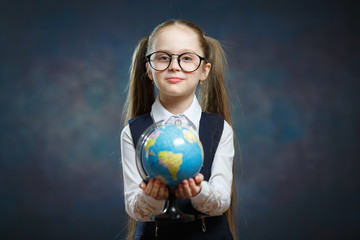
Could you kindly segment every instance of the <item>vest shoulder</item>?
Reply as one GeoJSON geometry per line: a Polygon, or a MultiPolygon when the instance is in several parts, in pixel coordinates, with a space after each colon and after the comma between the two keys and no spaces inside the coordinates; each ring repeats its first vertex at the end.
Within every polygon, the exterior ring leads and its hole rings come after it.
{"type": "Polygon", "coordinates": [[[222,115],[214,113],[206,112],[202,112],[202,113],[201,119],[204,120],[216,121],[216,122],[220,121],[224,121],[224,117],[222,115]]]}
{"type": "Polygon", "coordinates": [[[149,118],[151,119],[150,113],[147,113],[140,115],[133,118],[128,121],[128,125],[129,124],[139,121],[144,121],[149,119],[149,118]]]}

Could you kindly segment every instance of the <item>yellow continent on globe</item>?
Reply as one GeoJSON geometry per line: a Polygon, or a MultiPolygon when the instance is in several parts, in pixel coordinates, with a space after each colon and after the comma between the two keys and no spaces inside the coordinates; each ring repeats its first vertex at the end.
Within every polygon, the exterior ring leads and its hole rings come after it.
{"type": "Polygon", "coordinates": [[[161,151],[163,152],[159,152],[158,156],[159,162],[162,166],[167,167],[170,172],[171,175],[176,182],[177,180],[177,174],[180,168],[180,166],[182,163],[182,156],[184,156],[180,153],[174,153],[167,151],[161,151]]]}
{"type": "Polygon", "coordinates": [[[196,136],[195,136],[193,132],[189,131],[190,130],[183,129],[183,134],[186,140],[190,143],[198,142],[199,141],[196,136]]]}
{"type": "Polygon", "coordinates": [[[161,132],[162,133],[161,131],[157,131],[157,132],[152,133],[149,137],[144,147],[144,148],[148,155],[157,155],[153,152],[149,152],[150,147],[154,145],[158,136],[159,136],[161,132]]]}

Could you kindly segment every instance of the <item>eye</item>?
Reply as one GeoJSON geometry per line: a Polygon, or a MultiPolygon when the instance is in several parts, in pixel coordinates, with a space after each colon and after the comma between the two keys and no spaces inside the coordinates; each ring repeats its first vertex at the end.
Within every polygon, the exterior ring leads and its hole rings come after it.
{"type": "Polygon", "coordinates": [[[163,52],[158,52],[154,54],[153,57],[153,61],[162,62],[168,62],[170,61],[170,57],[167,53],[163,52]]]}
{"type": "Polygon", "coordinates": [[[194,58],[193,54],[186,54],[182,56],[181,57],[181,61],[188,62],[190,62],[194,60],[194,58]]]}
{"type": "Polygon", "coordinates": [[[169,56],[165,55],[160,55],[162,56],[158,56],[156,59],[156,60],[163,61],[169,61],[169,56]]]}

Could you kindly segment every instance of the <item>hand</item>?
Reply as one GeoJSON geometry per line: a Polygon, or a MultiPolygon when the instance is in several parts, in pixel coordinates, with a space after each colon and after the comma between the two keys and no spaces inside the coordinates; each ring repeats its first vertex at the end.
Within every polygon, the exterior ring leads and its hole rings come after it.
{"type": "Polygon", "coordinates": [[[193,178],[188,179],[190,180],[183,180],[183,182],[179,184],[175,190],[175,194],[176,198],[183,199],[194,197],[200,193],[201,189],[202,189],[201,184],[204,179],[204,176],[200,173],[193,178]]]}
{"type": "Polygon", "coordinates": [[[144,190],[145,194],[152,197],[157,200],[164,200],[168,199],[169,195],[169,191],[165,184],[163,183],[159,180],[151,179],[147,185],[144,181],[139,185],[142,190],[144,190]]]}

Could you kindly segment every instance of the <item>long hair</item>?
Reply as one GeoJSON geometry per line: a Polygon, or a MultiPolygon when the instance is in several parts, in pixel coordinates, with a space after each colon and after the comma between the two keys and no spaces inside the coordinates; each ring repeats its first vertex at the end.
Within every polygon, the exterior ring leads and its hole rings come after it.
{"type": "MultiPolygon", "coordinates": [[[[201,46],[204,52],[204,57],[207,62],[211,64],[211,69],[207,78],[200,86],[199,98],[202,111],[220,114],[233,127],[228,104],[228,97],[225,80],[225,74],[227,70],[227,63],[225,54],[223,49],[219,42],[215,39],[205,35],[203,31],[196,25],[186,20],[171,20],[158,25],[153,31],[149,37],[146,37],[140,41],[134,52],[130,72],[129,92],[126,105],[124,110],[126,114],[124,126],[128,120],[145,113],[150,113],[152,104],[155,100],[155,93],[154,86],[147,74],[145,64],[146,58],[146,54],[149,54],[152,49],[153,42],[157,34],[161,31],[173,26],[187,27],[194,31],[197,35],[201,46]]],[[[231,203],[229,208],[226,212],[227,219],[234,239],[237,239],[237,229],[234,220],[236,220],[236,200],[234,174],[234,166],[233,169],[233,181],[231,195],[231,203]]],[[[135,221],[130,218],[129,225],[129,230],[128,239],[132,239],[134,235],[135,225],[135,221]]]]}
{"type": "Polygon", "coordinates": [[[148,43],[148,37],[144,37],[138,44],[135,50],[132,58],[132,62],[130,72],[129,91],[125,107],[125,113],[126,115],[125,120],[125,125],[128,120],[134,117],[151,111],[151,106],[155,100],[155,96],[154,87],[149,78],[147,74],[145,65],[146,57],[145,57],[147,49],[148,43]]]}

